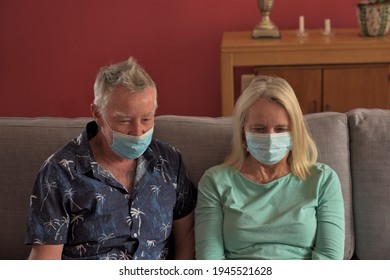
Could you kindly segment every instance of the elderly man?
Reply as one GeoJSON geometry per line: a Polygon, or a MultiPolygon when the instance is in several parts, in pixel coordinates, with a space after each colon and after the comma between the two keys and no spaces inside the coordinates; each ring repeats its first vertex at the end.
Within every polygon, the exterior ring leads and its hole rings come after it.
{"type": "Polygon", "coordinates": [[[177,259],[194,259],[194,249],[193,214],[196,201],[196,189],[189,179],[180,154],[176,148],[153,138],[154,118],[157,106],[157,93],[155,83],[140,65],[132,58],[111,66],[102,68],[97,76],[94,87],[95,98],[90,110],[95,120],[89,123],[79,137],[69,143],[46,160],[39,172],[32,192],[30,209],[27,220],[26,244],[33,244],[29,259],[165,259],[172,256],[177,259]]]}

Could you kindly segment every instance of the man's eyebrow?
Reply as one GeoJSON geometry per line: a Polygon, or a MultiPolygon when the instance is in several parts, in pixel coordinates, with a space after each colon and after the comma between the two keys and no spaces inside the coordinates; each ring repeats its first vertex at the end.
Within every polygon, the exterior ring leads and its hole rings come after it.
{"type": "MultiPolygon", "coordinates": [[[[126,115],[124,112],[117,111],[112,114],[112,117],[117,117],[122,118],[131,119],[134,117],[126,115]]],[[[153,112],[149,112],[142,116],[145,117],[151,117],[155,115],[155,113],[153,112]]]]}
{"type": "Polygon", "coordinates": [[[118,117],[127,118],[131,118],[131,117],[127,115],[123,112],[118,111],[114,111],[116,112],[113,112],[112,117],[118,117]]]}
{"type": "Polygon", "coordinates": [[[144,115],[146,117],[153,116],[156,114],[154,112],[150,112],[144,115]]]}

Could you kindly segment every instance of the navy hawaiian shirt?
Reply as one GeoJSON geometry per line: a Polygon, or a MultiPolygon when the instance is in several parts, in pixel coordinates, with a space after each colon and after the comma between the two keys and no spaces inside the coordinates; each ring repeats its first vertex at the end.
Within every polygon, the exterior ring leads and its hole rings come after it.
{"type": "Polygon", "coordinates": [[[172,228],[172,222],[187,215],[194,209],[196,201],[196,189],[189,179],[180,154],[175,148],[158,140],[153,140],[147,151],[138,159],[134,192],[130,195],[122,185],[117,182],[109,172],[101,167],[95,160],[88,140],[96,135],[98,128],[96,122],[91,122],[78,137],[48,158],[42,166],[36,180],[30,200],[30,207],[27,219],[26,244],[64,244],[62,259],[166,259],[169,252],[168,244],[172,228]]]}

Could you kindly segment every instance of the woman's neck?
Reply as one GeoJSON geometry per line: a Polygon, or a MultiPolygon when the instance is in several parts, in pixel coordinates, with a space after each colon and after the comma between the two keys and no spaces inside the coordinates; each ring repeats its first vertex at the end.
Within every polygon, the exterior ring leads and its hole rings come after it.
{"type": "Polygon", "coordinates": [[[243,167],[239,170],[245,177],[252,181],[256,183],[263,184],[271,182],[284,176],[290,173],[291,171],[290,167],[287,162],[287,156],[278,163],[274,165],[265,165],[259,162],[249,155],[244,162],[243,167]]]}

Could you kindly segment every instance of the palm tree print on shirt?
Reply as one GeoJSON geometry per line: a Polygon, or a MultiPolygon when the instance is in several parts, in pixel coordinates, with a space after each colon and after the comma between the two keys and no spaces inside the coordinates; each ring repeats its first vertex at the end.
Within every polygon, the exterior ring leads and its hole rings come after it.
{"type": "Polygon", "coordinates": [[[44,223],[46,230],[50,231],[52,229],[56,231],[56,233],[54,239],[55,240],[57,240],[60,233],[60,231],[64,225],[65,226],[68,227],[69,225],[69,216],[64,216],[63,215],[62,220],[49,218],[51,219],[50,220],[44,223]]]}
{"type": "Polygon", "coordinates": [[[72,189],[74,188],[69,188],[71,189],[66,190],[64,196],[64,197],[69,199],[71,203],[75,206],[80,210],[82,210],[82,208],[73,201],[73,197],[77,192],[72,189]]]}
{"type": "Polygon", "coordinates": [[[99,244],[97,248],[96,253],[98,253],[101,245],[102,245],[107,241],[111,239],[115,238],[115,237],[114,233],[112,233],[108,235],[104,234],[102,234],[102,236],[98,238],[98,240],[99,244]]]}
{"type": "Polygon", "coordinates": [[[46,194],[43,200],[42,201],[41,207],[40,209],[42,212],[42,210],[44,206],[44,204],[52,190],[52,189],[57,188],[57,186],[56,182],[50,182],[50,183],[46,181],[44,185],[43,184],[43,189],[46,189],[46,194]]]}
{"type": "Polygon", "coordinates": [[[72,216],[70,222],[72,225],[71,231],[72,233],[72,237],[73,241],[75,239],[74,234],[74,230],[76,225],[78,225],[79,221],[83,222],[84,220],[84,216],[82,214],[78,215],[72,214],[72,216]]]}
{"type": "Polygon", "coordinates": [[[139,208],[135,209],[136,208],[131,208],[131,217],[135,219],[136,221],[138,218],[138,235],[140,235],[141,224],[142,222],[141,215],[145,215],[145,213],[141,211],[140,210],[139,208]]]}
{"type": "Polygon", "coordinates": [[[105,200],[105,195],[98,193],[94,194],[96,195],[95,197],[98,203],[99,203],[103,204],[105,200]]]}
{"type": "Polygon", "coordinates": [[[74,162],[73,161],[64,159],[62,159],[59,163],[68,170],[69,174],[70,174],[73,181],[74,177],[72,173],[70,168],[70,164],[74,162]]]}
{"type": "Polygon", "coordinates": [[[167,238],[169,230],[171,227],[171,223],[165,224],[164,222],[161,228],[160,226],[160,231],[164,233],[165,238],[167,238]]]}
{"type": "Polygon", "coordinates": [[[161,157],[163,156],[159,156],[159,161],[154,169],[162,174],[161,175],[161,176],[165,183],[166,183],[171,180],[171,179],[168,172],[165,170],[167,169],[166,166],[169,162],[169,161],[163,158],[161,157]]]}
{"type": "Polygon", "coordinates": [[[150,248],[155,246],[156,242],[156,240],[147,240],[147,245],[149,250],[150,248]]]}
{"type": "Polygon", "coordinates": [[[80,258],[82,257],[84,253],[86,253],[87,250],[86,249],[84,245],[82,244],[76,246],[76,250],[79,252],[80,258]]]}

